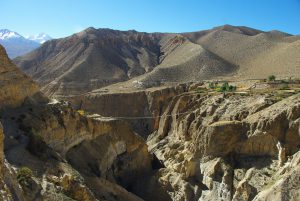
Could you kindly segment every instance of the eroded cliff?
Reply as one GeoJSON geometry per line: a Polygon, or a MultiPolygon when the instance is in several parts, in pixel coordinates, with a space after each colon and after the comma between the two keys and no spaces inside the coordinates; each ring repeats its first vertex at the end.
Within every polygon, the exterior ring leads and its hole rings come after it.
{"type": "Polygon", "coordinates": [[[52,102],[40,93],[37,85],[15,67],[7,57],[5,51],[1,48],[0,56],[1,84],[0,93],[3,94],[0,104],[0,115],[1,125],[0,134],[0,173],[1,181],[0,185],[1,195],[1,200],[55,200],[59,199],[68,200],[143,200],[127,190],[144,176],[153,173],[152,164],[153,158],[148,151],[145,141],[133,131],[128,123],[114,119],[102,119],[83,116],[72,108],[65,102],[52,102]]]}
{"type": "Polygon", "coordinates": [[[266,95],[246,96],[233,95],[225,98],[221,95],[202,97],[198,98],[190,95],[182,96],[168,112],[171,116],[161,120],[160,127],[168,129],[160,129],[152,135],[148,142],[151,151],[155,153],[159,160],[164,162],[166,169],[162,170],[166,176],[164,182],[171,184],[173,188],[170,193],[175,194],[175,200],[215,200],[219,199],[228,200],[252,200],[260,192],[265,190],[279,180],[275,176],[288,159],[299,150],[299,137],[300,97],[298,93],[277,103],[272,104],[266,95]],[[189,110],[189,114],[175,115],[189,110]]]}
{"type": "Polygon", "coordinates": [[[266,200],[291,198],[297,200],[297,189],[290,194],[288,190],[292,184],[286,184],[287,180],[291,179],[293,184],[297,186],[297,168],[293,168],[297,162],[300,141],[299,136],[300,102],[300,95],[288,92],[284,95],[275,92],[261,93],[234,93],[225,95],[217,93],[205,93],[194,90],[197,86],[186,85],[170,89],[161,88],[153,91],[143,91],[138,93],[112,94],[106,93],[85,97],[81,103],[81,108],[90,112],[97,112],[104,116],[118,116],[131,123],[146,125],[151,129],[145,130],[139,134],[147,139],[149,150],[161,163],[158,170],[143,185],[151,192],[161,192],[161,196],[140,190],[139,195],[146,200],[266,200]],[[151,117],[151,119],[135,118],[144,116],[151,117]],[[109,113],[110,108],[114,108],[113,113],[109,113]],[[274,195],[275,191],[281,192],[274,195]],[[123,108],[124,103],[127,107],[123,108]]]}
{"type": "Polygon", "coordinates": [[[200,83],[193,84],[189,83],[171,87],[161,87],[118,93],[108,91],[101,93],[95,91],[87,95],[70,98],[73,109],[68,102],[62,101],[50,100],[41,94],[36,84],[17,70],[9,60],[4,51],[0,49],[1,95],[0,110],[1,121],[0,132],[0,187],[2,200],[105,200],[109,201],[126,200],[190,201],[197,200],[299,200],[300,180],[299,158],[300,136],[300,94],[296,91],[268,91],[264,93],[221,93],[204,90],[200,83]]]}

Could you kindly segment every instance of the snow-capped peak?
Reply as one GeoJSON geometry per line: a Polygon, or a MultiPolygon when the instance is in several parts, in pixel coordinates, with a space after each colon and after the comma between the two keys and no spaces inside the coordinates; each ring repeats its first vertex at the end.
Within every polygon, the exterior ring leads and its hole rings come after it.
{"type": "Polygon", "coordinates": [[[40,33],[40,34],[29,36],[25,37],[30,40],[35,41],[41,44],[51,39],[52,39],[49,35],[44,33],[40,33]]]}
{"type": "Polygon", "coordinates": [[[0,38],[1,40],[5,40],[13,38],[22,38],[22,36],[16,32],[8,30],[9,29],[0,29],[0,38]]]}

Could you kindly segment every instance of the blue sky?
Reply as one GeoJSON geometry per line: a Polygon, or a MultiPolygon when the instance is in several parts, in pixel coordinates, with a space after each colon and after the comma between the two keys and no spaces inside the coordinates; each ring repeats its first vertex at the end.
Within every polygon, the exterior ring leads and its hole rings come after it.
{"type": "Polygon", "coordinates": [[[276,29],[293,34],[300,34],[300,0],[193,0],[0,0],[1,11],[0,14],[0,28],[7,28],[18,32],[23,35],[36,34],[40,32],[45,32],[56,38],[67,36],[91,26],[98,28],[109,28],[123,30],[134,29],[138,31],[155,32],[186,32],[206,29],[225,24],[238,25],[242,25],[264,30],[272,30],[276,29]]]}

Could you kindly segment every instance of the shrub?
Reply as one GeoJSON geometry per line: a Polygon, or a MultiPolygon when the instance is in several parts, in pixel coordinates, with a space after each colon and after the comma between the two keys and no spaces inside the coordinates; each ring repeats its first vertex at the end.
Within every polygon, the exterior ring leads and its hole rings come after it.
{"type": "Polygon", "coordinates": [[[236,86],[230,85],[229,87],[229,91],[233,92],[236,91],[236,86]]]}
{"type": "Polygon", "coordinates": [[[219,86],[217,86],[216,89],[217,92],[224,92],[222,88],[219,86]]]}
{"type": "Polygon", "coordinates": [[[210,90],[211,89],[215,89],[216,88],[216,84],[214,82],[210,82],[209,85],[210,90]]]}
{"type": "Polygon", "coordinates": [[[228,82],[224,82],[226,83],[223,83],[223,88],[225,91],[229,91],[229,86],[228,82]]]}
{"type": "Polygon", "coordinates": [[[275,81],[276,79],[275,75],[269,75],[268,77],[268,81],[275,81]]]}
{"type": "Polygon", "coordinates": [[[29,185],[29,181],[33,175],[32,172],[32,170],[30,168],[26,167],[22,167],[18,170],[17,174],[17,178],[18,182],[22,185],[28,186],[29,185]]]}
{"type": "Polygon", "coordinates": [[[230,85],[229,86],[228,82],[225,82],[221,85],[223,86],[217,86],[216,89],[217,92],[232,92],[236,91],[236,86],[230,85]]]}

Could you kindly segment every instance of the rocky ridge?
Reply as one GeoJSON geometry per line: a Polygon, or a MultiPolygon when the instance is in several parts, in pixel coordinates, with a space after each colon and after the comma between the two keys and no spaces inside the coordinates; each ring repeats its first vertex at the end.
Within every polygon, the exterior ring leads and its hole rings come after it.
{"type": "MultiPolygon", "coordinates": [[[[165,129],[159,129],[148,141],[149,147],[166,167],[166,175],[170,174],[165,181],[173,186],[174,200],[210,200],[218,199],[231,200],[247,200],[258,199],[257,193],[261,194],[273,184],[271,183],[279,180],[274,175],[283,170],[279,167],[289,160],[286,156],[291,156],[299,151],[299,93],[287,99],[269,106],[263,97],[233,97],[223,98],[219,96],[199,99],[190,96],[180,98],[169,113],[174,115],[170,120],[162,119],[161,124],[165,129]],[[176,116],[176,113],[190,109],[191,114],[176,116]],[[182,178],[183,183],[179,183],[174,178],[182,178]],[[181,190],[175,189],[181,186],[185,186],[181,190]],[[186,185],[178,185],[186,182],[191,181],[186,185]],[[187,191],[191,193],[182,193],[187,191]]],[[[288,197],[288,194],[283,194],[282,197],[288,197]]]]}
{"type": "Polygon", "coordinates": [[[251,79],[264,78],[272,74],[281,77],[298,76],[299,68],[299,36],[294,36],[278,31],[265,32],[247,27],[225,25],[207,30],[188,33],[148,33],[133,31],[120,31],[108,29],[96,29],[91,27],[83,31],[62,39],[52,40],[45,43],[39,48],[24,56],[14,59],[14,63],[16,64],[42,86],[42,91],[47,95],[53,97],[76,95],[82,94],[105,87],[112,84],[122,82],[123,86],[135,87],[135,82],[145,88],[163,85],[175,85],[182,82],[196,82],[211,79],[230,77],[230,79],[251,79]]]}
{"type": "Polygon", "coordinates": [[[7,52],[8,56],[12,59],[25,54],[39,47],[40,46],[39,43],[36,42],[28,39],[24,37],[18,33],[7,29],[0,29],[0,44],[4,46],[7,52]]]}
{"type": "Polygon", "coordinates": [[[1,128],[0,154],[1,164],[0,168],[1,178],[1,200],[50,200],[54,199],[85,200],[140,200],[142,199],[124,189],[134,184],[137,179],[152,171],[152,158],[143,139],[134,133],[127,123],[119,120],[105,120],[85,117],[72,109],[65,103],[52,103],[40,93],[37,86],[29,78],[18,71],[9,60],[4,50],[0,54],[1,63],[2,77],[1,82],[2,86],[0,92],[6,95],[5,100],[14,99],[1,105],[1,122],[3,126],[3,133],[1,128]],[[22,77],[13,84],[13,80],[6,81],[11,75],[22,77]],[[87,148],[86,144],[92,144],[94,149],[100,152],[94,156],[95,151],[87,148]],[[2,92],[11,85],[15,87],[10,93],[2,92]],[[90,154],[90,158],[85,157],[86,151],[90,154]],[[27,86],[27,90],[22,89],[27,86]],[[2,138],[4,132],[5,139],[2,138]],[[82,158],[76,157],[82,155],[82,158]]]}
{"type": "Polygon", "coordinates": [[[297,193],[289,194],[284,186],[289,177],[297,184],[296,176],[291,178],[291,171],[297,175],[293,168],[288,168],[297,161],[299,148],[299,136],[300,98],[299,94],[291,95],[278,102],[277,95],[272,93],[260,94],[229,94],[225,96],[221,94],[208,94],[195,91],[195,85],[182,85],[175,88],[161,88],[132,93],[116,93],[91,94],[82,99],[81,109],[91,112],[95,112],[103,116],[124,116],[129,115],[127,121],[137,128],[140,126],[148,128],[139,133],[147,140],[149,151],[155,155],[162,164],[159,169],[145,185],[150,190],[155,192],[155,187],[160,186],[160,191],[166,192],[163,197],[153,196],[142,191],[140,196],[146,200],[216,200],[220,199],[227,200],[273,200],[272,194],[275,189],[281,192],[274,197],[291,197],[297,199],[297,193]],[[132,116],[153,116],[153,119],[131,119],[132,116]],[[121,99],[124,104],[129,103],[126,111],[117,101],[121,99]],[[110,108],[114,108],[113,113],[110,113],[110,108]],[[156,178],[155,182],[151,179],[156,178]]]}
{"type": "MultiPolygon", "coordinates": [[[[299,159],[300,97],[299,93],[288,93],[279,99],[277,93],[209,93],[197,90],[202,83],[193,84],[188,83],[172,87],[160,87],[124,93],[116,93],[95,91],[86,95],[69,99],[75,110],[66,102],[50,100],[42,95],[36,86],[29,91],[22,91],[22,84],[16,86],[16,90],[11,90],[7,98],[14,97],[20,98],[1,105],[1,122],[5,139],[0,147],[4,152],[4,156],[0,151],[0,159],[6,158],[1,164],[0,172],[4,182],[0,187],[7,200],[50,200],[54,198],[74,200],[174,200],[178,201],[197,200],[272,200],[299,199],[299,159]],[[20,180],[20,172],[25,166],[33,171],[30,177],[20,180]]],[[[0,57],[3,64],[0,68],[21,76],[4,53],[0,57]]],[[[5,90],[7,79],[4,75],[0,83],[3,87],[0,91],[5,90]]],[[[28,77],[24,76],[23,84],[35,85],[28,77]]]]}
{"type": "Polygon", "coordinates": [[[0,85],[1,89],[0,94],[0,106],[1,108],[7,106],[13,106],[15,107],[19,105],[25,98],[29,96],[33,96],[38,93],[39,90],[37,84],[34,83],[30,78],[19,71],[19,70],[8,58],[4,48],[0,45],[0,53],[1,57],[0,64],[0,85]]]}

